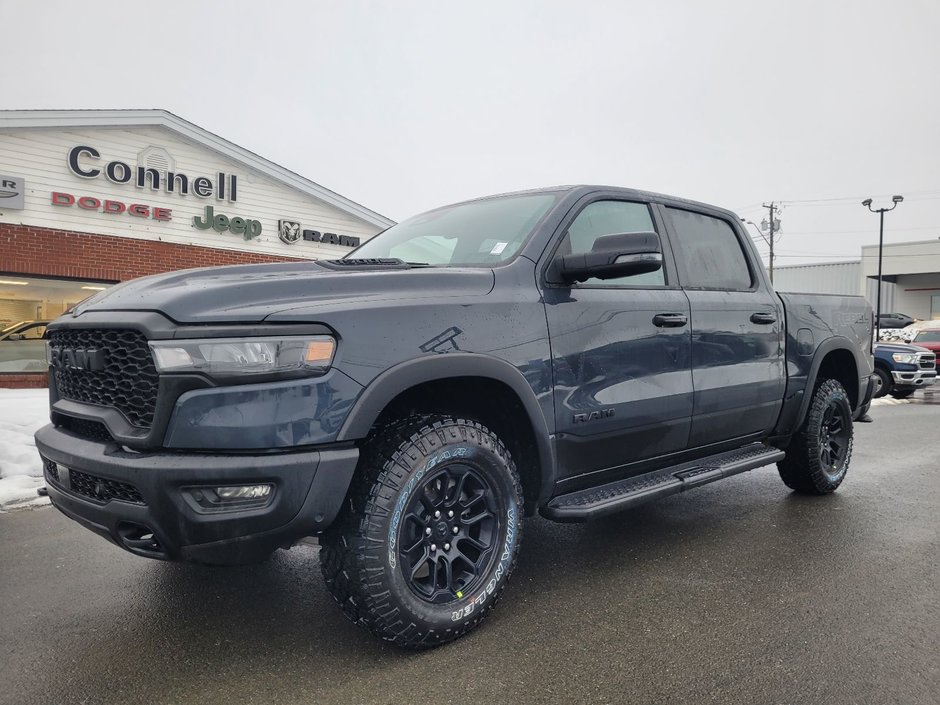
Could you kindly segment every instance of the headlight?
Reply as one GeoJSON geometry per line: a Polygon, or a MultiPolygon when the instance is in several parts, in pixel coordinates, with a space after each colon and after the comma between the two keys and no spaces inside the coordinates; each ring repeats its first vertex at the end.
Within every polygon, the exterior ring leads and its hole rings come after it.
{"type": "Polygon", "coordinates": [[[201,372],[216,376],[232,376],[266,374],[284,372],[325,371],[331,365],[336,345],[335,339],[329,336],[277,337],[226,339],[173,340],[150,341],[150,345],[157,369],[161,372],[201,372]]]}
{"type": "Polygon", "coordinates": [[[894,353],[892,356],[895,362],[907,364],[913,364],[916,362],[917,358],[916,354],[906,353],[894,353]]]}

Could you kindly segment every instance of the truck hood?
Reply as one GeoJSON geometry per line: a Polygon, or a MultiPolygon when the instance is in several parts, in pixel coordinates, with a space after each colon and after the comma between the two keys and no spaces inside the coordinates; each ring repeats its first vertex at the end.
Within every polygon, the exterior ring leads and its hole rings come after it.
{"type": "Polygon", "coordinates": [[[888,353],[910,353],[931,352],[927,348],[912,344],[898,343],[877,343],[874,347],[874,351],[882,351],[888,353]]]}
{"type": "Polygon", "coordinates": [[[311,261],[301,262],[230,266],[177,271],[123,282],[85,300],[73,308],[70,315],[77,318],[89,311],[156,311],[179,323],[257,323],[271,315],[294,308],[327,305],[332,308],[368,306],[371,301],[484,296],[493,289],[494,271],[484,268],[410,267],[338,267],[311,261]]]}

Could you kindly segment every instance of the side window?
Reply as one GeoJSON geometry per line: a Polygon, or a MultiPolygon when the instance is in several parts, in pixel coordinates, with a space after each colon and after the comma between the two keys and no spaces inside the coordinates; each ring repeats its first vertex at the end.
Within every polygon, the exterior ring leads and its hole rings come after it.
{"type": "MultiPolygon", "coordinates": [[[[597,201],[586,206],[570,225],[559,250],[559,254],[577,254],[591,251],[596,239],[606,235],[635,232],[656,232],[648,205],[640,203],[621,201],[597,201]]],[[[661,269],[654,272],[606,280],[592,278],[580,285],[589,287],[644,286],[665,286],[665,271],[661,269]]]]}
{"type": "Polygon", "coordinates": [[[690,288],[733,290],[746,290],[752,287],[752,278],[748,264],[737,236],[729,223],[720,219],[680,209],[667,208],[676,238],[672,243],[684,286],[690,288]]]}

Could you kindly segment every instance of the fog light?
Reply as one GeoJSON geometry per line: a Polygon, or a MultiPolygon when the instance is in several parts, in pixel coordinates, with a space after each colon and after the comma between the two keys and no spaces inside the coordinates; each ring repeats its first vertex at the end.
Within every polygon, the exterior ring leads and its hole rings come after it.
{"type": "Polygon", "coordinates": [[[234,486],[218,487],[214,490],[217,496],[223,500],[260,499],[268,497],[274,487],[270,484],[261,484],[259,485],[234,486]]]}
{"type": "Polygon", "coordinates": [[[224,512],[266,507],[273,501],[275,493],[274,484],[270,483],[265,484],[214,487],[210,486],[180,488],[183,496],[193,509],[200,513],[207,513],[224,512]]]}

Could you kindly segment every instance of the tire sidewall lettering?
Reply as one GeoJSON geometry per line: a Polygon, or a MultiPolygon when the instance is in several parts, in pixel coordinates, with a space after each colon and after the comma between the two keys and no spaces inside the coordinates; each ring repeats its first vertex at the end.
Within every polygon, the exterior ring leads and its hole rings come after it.
{"type": "Polygon", "coordinates": [[[493,576],[476,596],[469,598],[465,604],[451,613],[451,620],[455,622],[463,620],[473,614],[477,608],[481,607],[494,592],[511,564],[517,531],[518,509],[514,501],[510,501],[510,505],[507,511],[507,528],[503,551],[493,576]]]}

